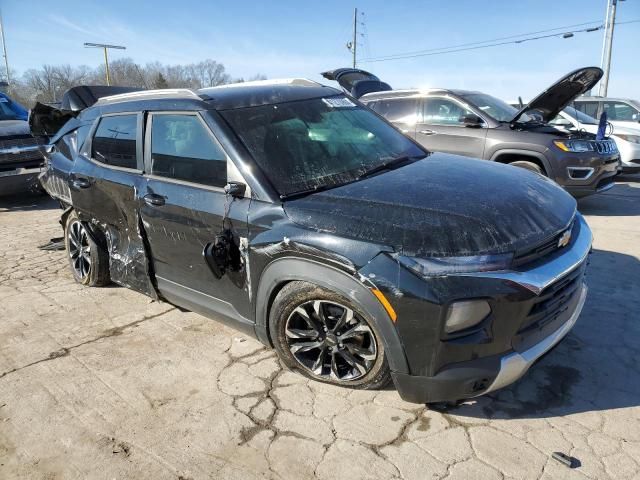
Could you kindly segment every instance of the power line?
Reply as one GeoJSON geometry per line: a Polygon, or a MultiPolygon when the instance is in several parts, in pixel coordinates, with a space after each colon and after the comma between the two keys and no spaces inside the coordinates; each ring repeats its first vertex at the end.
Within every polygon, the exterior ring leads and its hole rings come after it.
{"type": "Polygon", "coordinates": [[[529,35],[533,35],[561,30],[595,24],[601,24],[601,21],[593,21],[582,23],[558,27],[556,28],[543,30],[502,37],[495,38],[482,41],[477,41],[443,47],[404,52],[395,54],[391,54],[372,58],[367,58],[364,60],[376,60],[389,58],[399,56],[418,54],[464,47],[505,40],[513,39],[529,35]]]}
{"type": "MultiPolygon", "coordinates": [[[[584,23],[571,25],[544,30],[497,38],[489,40],[473,42],[445,47],[403,53],[378,57],[361,59],[360,62],[369,63],[437,55],[487,48],[511,44],[517,44],[535,40],[562,36],[567,39],[578,33],[586,33],[600,30],[604,27],[601,22],[586,22],[584,23]],[[596,23],[600,25],[577,30],[567,31],[566,29],[579,26],[592,25],[596,23]],[[530,35],[548,32],[557,32],[550,34],[533,37],[521,38],[530,35]],[[511,40],[509,41],[500,41],[502,40],[511,40]]],[[[640,22],[640,19],[623,22],[616,22],[617,25],[623,24],[640,22]]]]}

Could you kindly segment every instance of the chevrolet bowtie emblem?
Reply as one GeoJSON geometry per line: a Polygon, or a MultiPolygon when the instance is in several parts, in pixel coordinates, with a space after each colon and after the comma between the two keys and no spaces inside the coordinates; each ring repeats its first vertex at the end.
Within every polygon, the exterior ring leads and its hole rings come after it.
{"type": "Polygon", "coordinates": [[[570,230],[568,230],[563,233],[559,239],[557,244],[558,248],[561,248],[566,246],[570,243],[571,237],[572,235],[570,230]]]}

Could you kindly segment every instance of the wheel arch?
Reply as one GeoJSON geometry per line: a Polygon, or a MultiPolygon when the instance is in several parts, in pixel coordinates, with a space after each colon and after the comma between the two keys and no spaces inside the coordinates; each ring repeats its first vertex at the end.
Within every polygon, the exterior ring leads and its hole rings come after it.
{"type": "Polygon", "coordinates": [[[489,160],[499,163],[508,164],[516,160],[530,161],[536,164],[542,168],[547,177],[551,177],[553,173],[553,169],[545,155],[539,152],[529,150],[509,149],[495,151],[489,160]]]}
{"type": "Polygon", "coordinates": [[[283,287],[292,281],[303,281],[314,284],[341,294],[356,304],[375,324],[382,337],[390,368],[395,372],[409,373],[408,365],[398,333],[386,311],[367,286],[355,276],[333,267],[308,259],[293,257],[286,257],[274,260],[264,270],[261,275],[256,295],[256,335],[265,344],[273,346],[269,329],[269,316],[274,300],[283,287]]]}

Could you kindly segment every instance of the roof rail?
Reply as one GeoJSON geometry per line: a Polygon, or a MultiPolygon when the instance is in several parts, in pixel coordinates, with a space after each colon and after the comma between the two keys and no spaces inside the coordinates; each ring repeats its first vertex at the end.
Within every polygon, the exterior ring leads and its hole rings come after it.
{"type": "Polygon", "coordinates": [[[109,104],[127,100],[150,99],[154,99],[168,97],[192,98],[199,99],[201,98],[192,90],[184,88],[180,88],[178,89],[167,89],[145,90],[114,95],[100,98],[96,104],[101,105],[109,104]]]}
{"type": "Polygon", "coordinates": [[[260,80],[234,83],[221,85],[213,87],[206,87],[198,90],[198,92],[204,92],[215,89],[237,88],[244,87],[278,85],[316,86],[320,86],[323,84],[304,78],[284,78],[280,79],[276,79],[260,80]]]}

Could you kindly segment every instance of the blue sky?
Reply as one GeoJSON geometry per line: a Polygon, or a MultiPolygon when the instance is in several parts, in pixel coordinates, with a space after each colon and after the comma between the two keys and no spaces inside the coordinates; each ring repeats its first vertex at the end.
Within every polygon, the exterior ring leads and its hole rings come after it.
{"type": "MultiPolygon", "coordinates": [[[[112,51],[112,58],[127,56],[139,62],[187,63],[209,58],[222,62],[234,77],[263,73],[270,78],[299,76],[320,80],[318,72],[350,64],[351,56],[344,44],[350,39],[354,6],[365,12],[366,35],[360,48],[364,58],[460,44],[604,19],[606,0],[535,0],[364,1],[357,3],[334,0],[320,2],[288,1],[233,1],[156,0],[152,2],[113,0],[107,2],[23,0],[1,0],[10,66],[19,72],[46,64],[86,64],[94,66],[102,61],[100,50],[82,48],[84,42],[101,42],[127,45],[127,51],[112,51]]],[[[600,64],[602,31],[574,35],[571,39],[554,38],[507,46],[387,62],[359,64],[398,88],[433,86],[476,89],[508,99],[531,97],[575,67],[600,64]]],[[[640,65],[638,51],[640,43],[640,23],[621,25],[616,29],[609,95],[640,97],[640,65]]],[[[618,4],[618,22],[640,19],[640,0],[627,0],[618,4]]]]}

